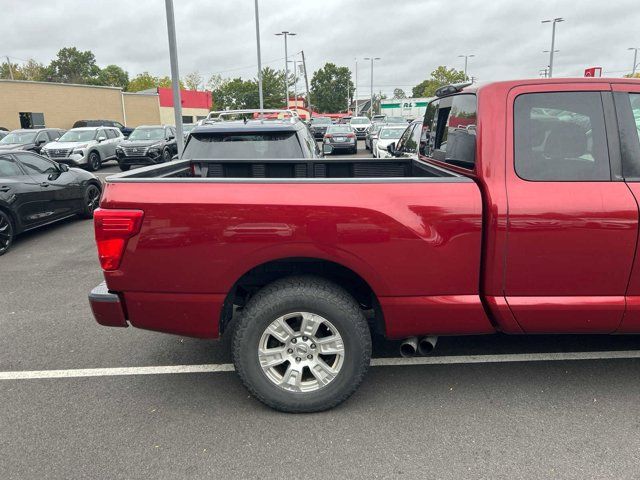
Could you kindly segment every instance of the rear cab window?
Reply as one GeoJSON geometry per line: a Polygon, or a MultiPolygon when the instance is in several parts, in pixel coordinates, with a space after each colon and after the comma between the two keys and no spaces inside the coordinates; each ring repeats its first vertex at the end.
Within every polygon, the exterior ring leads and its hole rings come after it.
{"type": "Polygon", "coordinates": [[[419,141],[420,154],[433,160],[446,163],[472,171],[475,167],[477,114],[477,98],[475,94],[462,93],[455,95],[441,98],[433,101],[428,105],[419,141]]]}
{"type": "Polygon", "coordinates": [[[295,131],[260,132],[192,132],[183,154],[183,158],[198,159],[233,159],[237,158],[246,159],[304,158],[303,152],[295,131]]]}
{"type": "Polygon", "coordinates": [[[621,145],[622,167],[623,175],[626,181],[640,182],[640,92],[629,92],[615,91],[614,95],[621,145]]]}

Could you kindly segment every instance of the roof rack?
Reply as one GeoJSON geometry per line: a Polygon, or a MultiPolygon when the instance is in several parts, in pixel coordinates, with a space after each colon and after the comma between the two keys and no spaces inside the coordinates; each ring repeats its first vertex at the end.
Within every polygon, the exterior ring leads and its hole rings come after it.
{"type": "Polygon", "coordinates": [[[439,88],[435,91],[435,97],[441,97],[449,95],[460,92],[464,88],[472,85],[472,82],[464,82],[462,83],[452,84],[443,86],[439,88]]]}
{"type": "Polygon", "coordinates": [[[265,115],[271,116],[275,114],[278,115],[282,114],[287,115],[291,122],[294,123],[300,120],[299,114],[296,111],[289,109],[237,109],[235,110],[231,110],[211,111],[201,123],[205,123],[220,122],[225,121],[225,117],[228,117],[238,115],[249,114],[253,115],[254,119],[263,120],[274,119],[272,118],[264,118],[265,115]]]}

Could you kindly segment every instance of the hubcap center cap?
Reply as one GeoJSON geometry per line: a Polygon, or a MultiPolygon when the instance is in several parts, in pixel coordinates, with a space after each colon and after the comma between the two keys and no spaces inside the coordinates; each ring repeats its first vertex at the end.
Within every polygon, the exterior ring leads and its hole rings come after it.
{"type": "Polygon", "coordinates": [[[305,344],[298,344],[294,349],[295,354],[298,356],[306,356],[309,351],[309,347],[305,344]]]}

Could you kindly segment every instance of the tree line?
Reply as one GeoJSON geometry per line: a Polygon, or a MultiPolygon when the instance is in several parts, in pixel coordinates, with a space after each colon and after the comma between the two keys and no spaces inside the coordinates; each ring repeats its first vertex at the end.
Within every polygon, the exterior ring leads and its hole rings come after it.
{"type": "MultiPolygon", "coordinates": [[[[0,78],[9,79],[81,84],[120,87],[125,91],[134,92],[160,87],[171,87],[171,79],[167,76],[155,76],[145,71],[130,78],[128,72],[113,63],[102,68],[97,65],[95,55],[89,50],[83,52],[72,46],[60,49],[55,57],[47,66],[32,59],[21,64],[4,62],[0,64],[0,78]]],[[[214,73],[206,82],[199,72],[193,72],[184,76],[180,81],[181,88],[211,91],[216,109],[259,108],[258,79],[226,78],[214,73]]],[[[321,113],[345,111],[348,103],[353,102],[354,88],[351,69],[329,62],[313,73],[310,83],[310,103],[315,110],[321,113]]],[[[285,104],[285,71],[266,67],[262,71],[264,108],[282,108],[285,104]]],[[[439,65],[427,78],[412,89],[412,97],[431,97],[440,86],[467,80],[465,73],[439,65]]],[[[393,98],[405,98],[406,94],[401,88],[395,88],[393,98]]],[[[290,96],[293,92],[294,75],[289,75],[290,96]]],[[[384,95],[375,95],[374,104],[379,104],[384,95]]],[[[298,92],[299,98],[306,98],[306,92],[298,92]]]]}

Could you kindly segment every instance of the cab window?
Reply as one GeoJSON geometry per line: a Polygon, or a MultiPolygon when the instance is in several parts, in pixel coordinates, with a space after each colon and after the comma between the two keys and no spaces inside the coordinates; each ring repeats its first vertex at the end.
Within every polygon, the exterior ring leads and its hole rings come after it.
{"type": "Polygon", "coordinates": [[[618,120],[620,139],[622,146],[622,151],[623,175],[627,181],[640,181],[640,93],[635,93],[615,92],[614,95],[618,120]]]}

